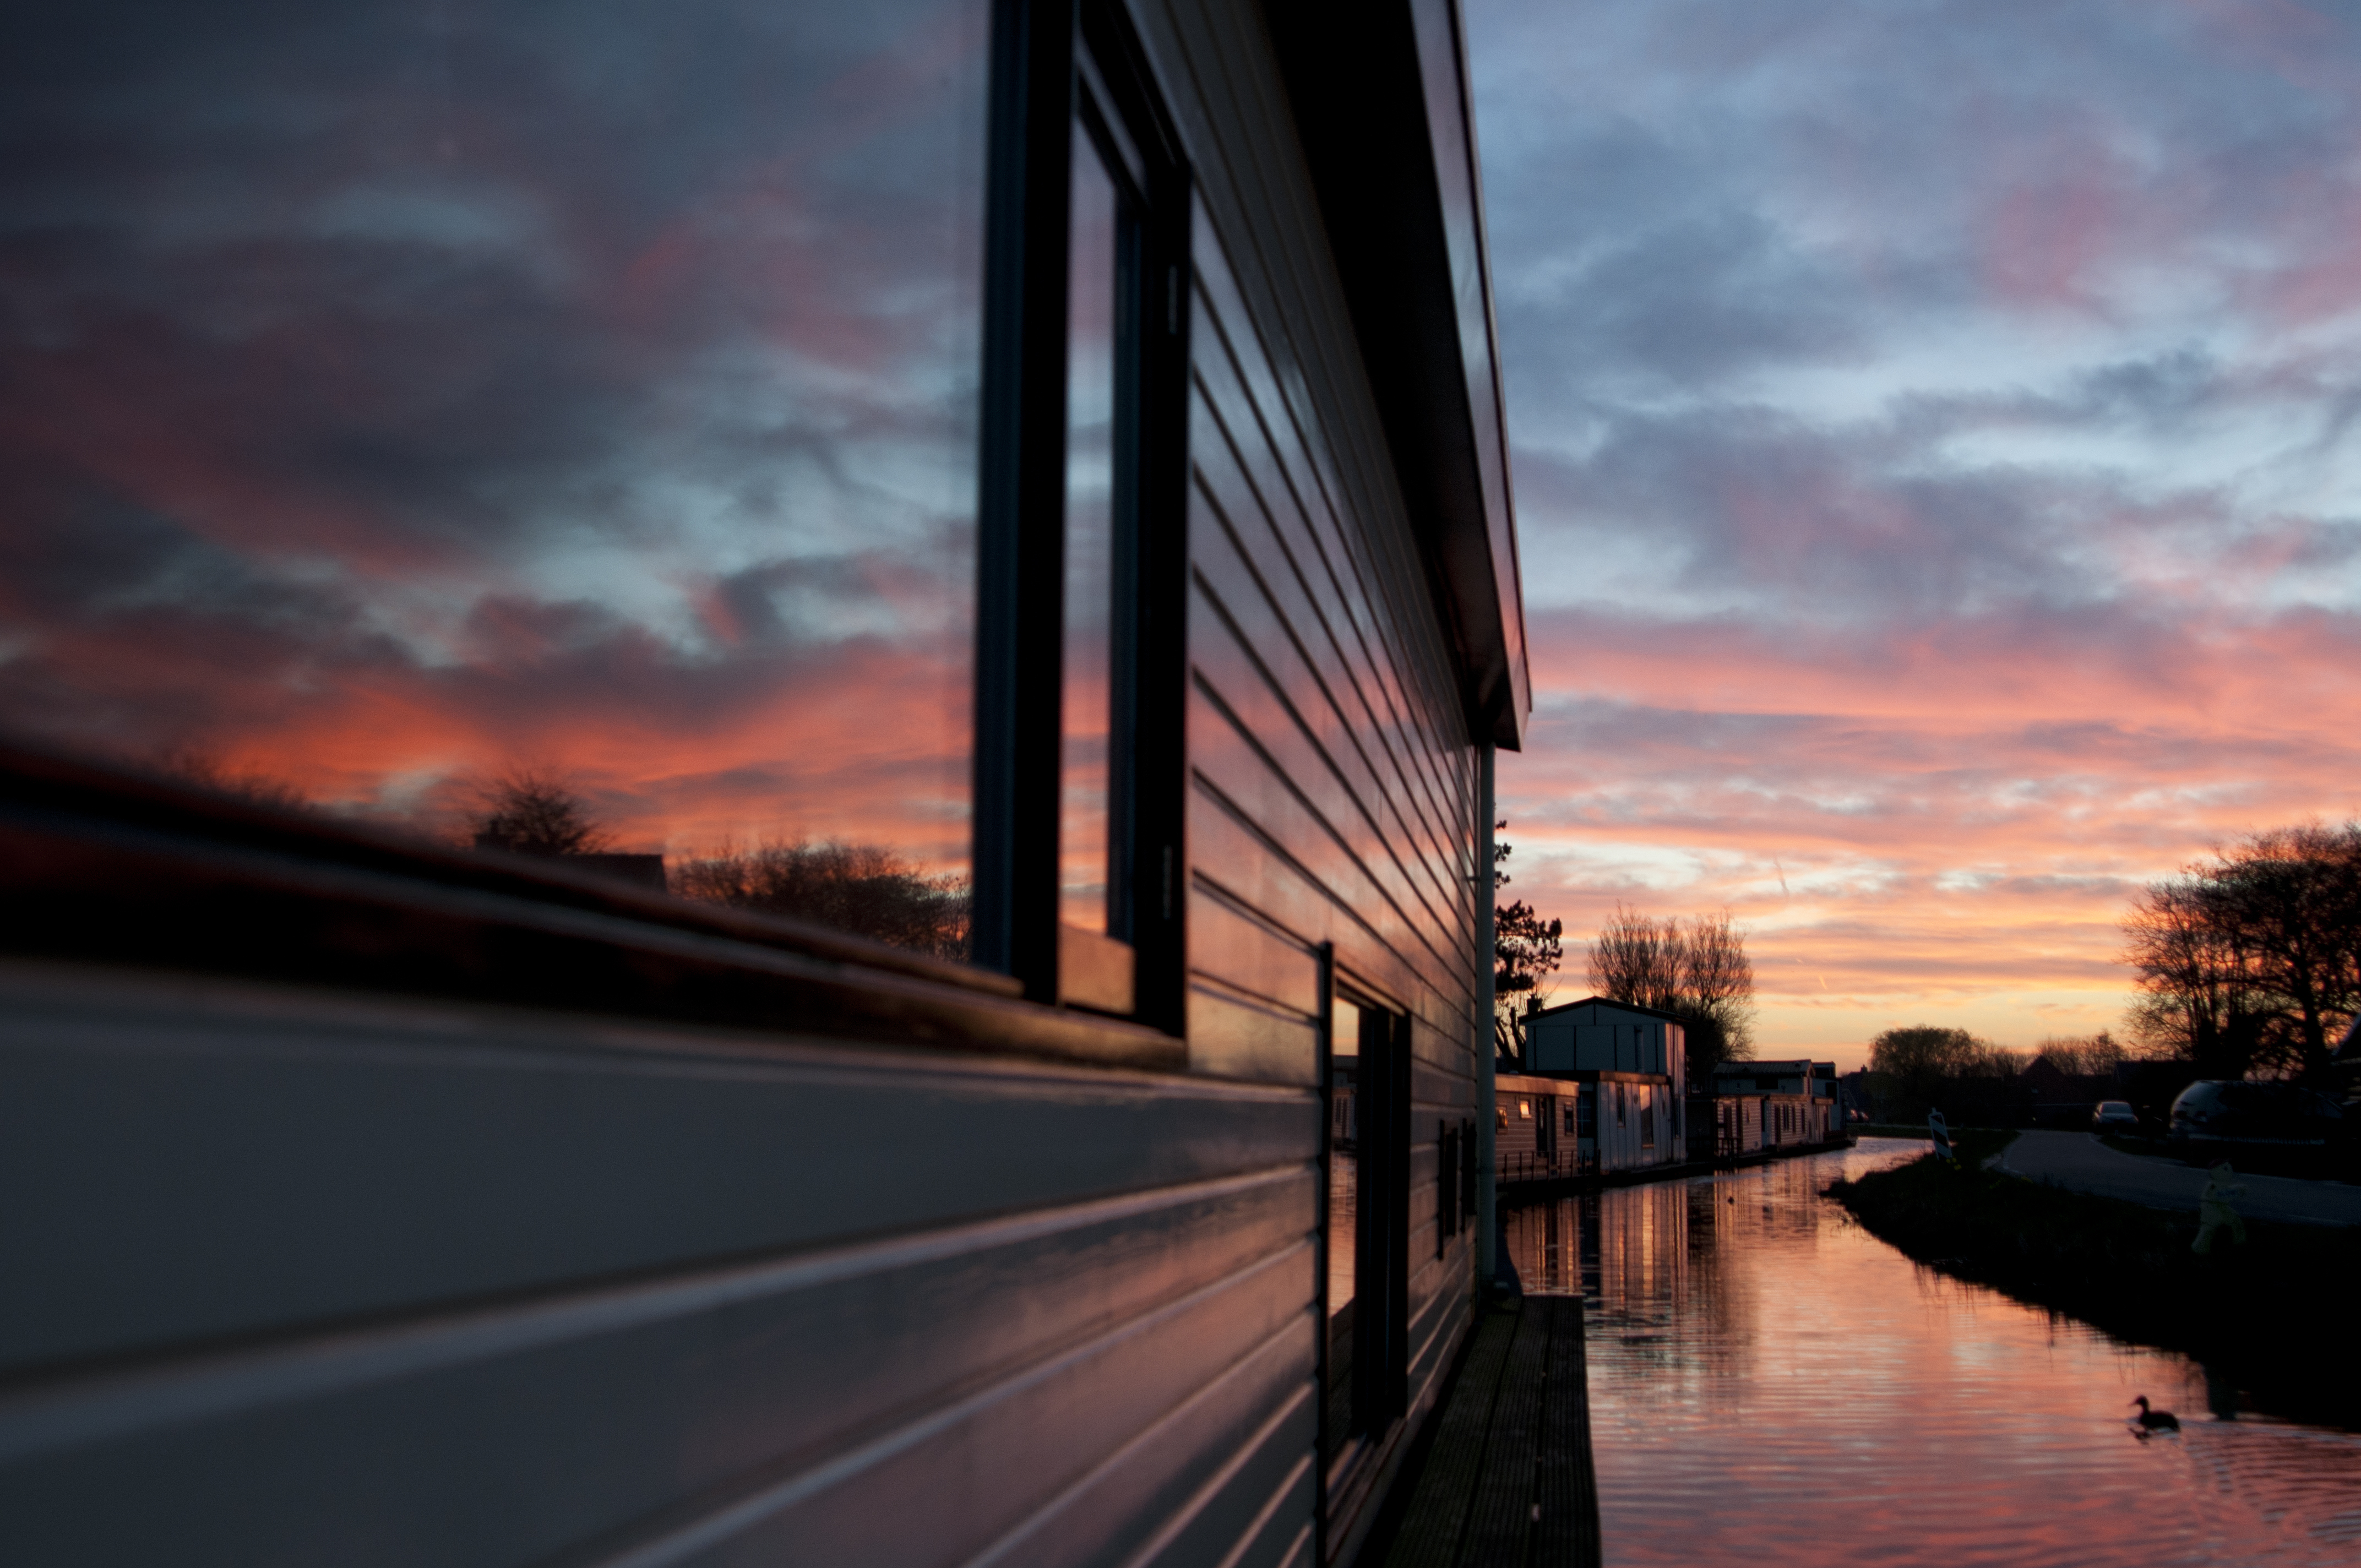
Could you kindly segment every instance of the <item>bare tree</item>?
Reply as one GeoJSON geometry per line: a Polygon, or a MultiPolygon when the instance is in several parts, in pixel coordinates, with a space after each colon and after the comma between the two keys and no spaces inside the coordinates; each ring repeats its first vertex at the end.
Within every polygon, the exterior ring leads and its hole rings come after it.
{"type": "Polygon", "coordinates": [[[732,848],[679,862],[673,870],[672,885],[681,895],[738,907],[795,916],[945,959],[967,956],[972,896],[966,878],[925,875],[885,847],[849,843],[774,840],[746,849],[732,848]]]}
{"type": "Polygon", "coordinates": [[[2072,1076],[2095,1078],[2107,1076],[2130,1055],[2106,1030],[2089,1036],[2047,1036],[2037,1043],[2032,1054],[2034,1059],[2043,1059],[2061,1072],[2072,1076]]]}
{"type": "Polygon", "coordinates": [[[1743,935],[1733,927],[1729,910],[1693,917],[1685,937],[1682,958],[1681,1011],[1694,1020],[1686,1034],[1692,1079],[1701,1087],[1709,1083],[1713,1068],[1723,1061],[1752,1058],[1754,1050],[1752,1036],[1754,979],[1752,964],[1744,950],[1743,935]]]}
{"type": "Polygon", "coordinates": [[[1681,1011],[1687,942],[1676,916],[1659,921],[1619,904],[1591,945],[1588,957],[1588,980],[1595,993],[1613,1000],[1667,1012],[1681,1011]]]}
{"type": "Polygon", "coordinates": [[[2254,1066],[2268,1002],[2244,958],[2216,914],[2211,888],[2203,875],[2191,872],[2153,884],[2140,894],[2122,925],[2128,942],[2124,960],[2134,969],[2141,993],[2131,1011],[2134,1034],[2151,1048],[2192,1063],[2202,1077],[2241,1079],[2254,1066]]]}
{"type": "Polygon", "coordinates": [[[2332,829],[2316,824],[2257,833],[2145,889],[2124,921],[2126,962],[2143,995],[2134,1008],[2134,1028],[2142,1039],[2191,1063],[2206,1077],[2236,1078],[2258,1069],[2321,1078],[2327,1072],[2330,1045],[2361,1008],[2361,824],[2332,829]]]}
{"type": "Polygon", "coordinates": [[[2333,830],[2315,824],[2257,833],[2242,842],[2214,875],[2215,903],[2261,987],[2276,1002],[2274,1026],[2265,1031],[2265,1043],[2280,1066],[2314,1079],[2326,1077],[2331,1045],[2361,1004],[2361,824],[2333,830]]]}
{"type": "Polygon", "coordinates": [[[589,817],[583,802],[561,776],[542,766],[515,764],[475,785],[478,806],[471,823],[474,846],[542,857],[559,857],[601,853],[609,847],[609,835],[589,817]]]}
{"type": "Polygon", "coordinates": [[[1619,905],[1590,947],[1588,971],[1593,991],[1610,999],[1675,1014],[1684,1020],[1690,1088],[1700,1091],[1709,1086],[1714,1068],[1723,1061],[1752,1058],[1754,979],[1741,933],[1726,910],[1684,922],[1677,917],[1656,919],[1619,905]]]}

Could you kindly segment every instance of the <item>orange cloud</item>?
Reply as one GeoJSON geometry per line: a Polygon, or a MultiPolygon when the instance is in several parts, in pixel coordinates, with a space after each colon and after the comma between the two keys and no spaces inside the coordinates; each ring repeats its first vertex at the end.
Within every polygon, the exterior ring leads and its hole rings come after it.
{"type": "Polygon", "coordinates": [[[1618,624],[1611,613],[1536,617],[1537,717],[1532,743],[1500,770],[1517,894],[1568,920],[1569,986],[1581,987],[1582,944],[1619,900],[1663,916],[1729,906],[1752,931],[1767,1046],[1831,1051],[1852,1061],[1876,1029],[1910,1021],[1961,1022],[2021,1047],[2045,1035],[2117,1026],[2129,990],[2115,925],[2138,886],[2243,830],[2305,817],[2361,815],[2361,646],[2355,619],[2307,611],[2237,626],[2228,615],[2128,640],[2117,630],[1957,620],[1921,631],[1792,633],[1731,623],[1618,624]]]}

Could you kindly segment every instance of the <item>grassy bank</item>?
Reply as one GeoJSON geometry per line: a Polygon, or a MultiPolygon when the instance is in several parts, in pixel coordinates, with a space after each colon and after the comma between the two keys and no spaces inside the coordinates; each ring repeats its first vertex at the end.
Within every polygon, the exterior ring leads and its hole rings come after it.
{"type": "Polygon", "coordinates": [[[2361,1277],[2361,1231],[2249,1223],[2244,1246],[2220,1236],[2210,1257],[2192,1253],[2197,1218],[2066,1191],[1978,1168],[2014,1135],[1968,1132],[1958,1135],[1963,1160],[1957,1168],[1930,1156],[1828,1190],[1871,1231],[1913,1258],[2034,1304],[2082,1320],[2121,1339],[2184,1352],[2246,1391],[2260,1408],[2294,1419],[2361,1429],[2361,1355],[2352,1334],[2354,1291],[2361,1277]]]}

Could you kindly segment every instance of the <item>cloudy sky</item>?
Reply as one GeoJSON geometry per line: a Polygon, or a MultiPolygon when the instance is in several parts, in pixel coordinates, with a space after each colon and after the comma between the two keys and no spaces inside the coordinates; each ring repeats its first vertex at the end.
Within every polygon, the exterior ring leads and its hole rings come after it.
{"type": "MultiPolygon", "coordinates": [[[[2138,884],[2251,828],[2361,814],[2361,15],[2287,4],[1688,0],[1467,0],[1538,705],[1527,751],[1501,768],[1515,887],[1585,938],[1618,900],[1659,916],[1729,906],[1752,935],[1765,1054],[1808,1049],[1855,1065],[1879,1028],[1918,1022],[1964,1025],[2011,1046],[2119,1025],[2127,992],[2114,924],[2138,884]]],[[[1578,951],[1560,995],[1582,993],[1578,951]]]]}

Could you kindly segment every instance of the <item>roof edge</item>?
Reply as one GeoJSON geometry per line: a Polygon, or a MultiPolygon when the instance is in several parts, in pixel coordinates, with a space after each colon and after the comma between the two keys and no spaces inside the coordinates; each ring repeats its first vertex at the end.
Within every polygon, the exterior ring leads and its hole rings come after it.
{"type": "Polygon", "coordinates": [[[1487,241],[1462,21],[1456,0],[1267,0],[1266,12],[1355,331],[1457,673],[1471,741],[1521,750],[1532,696],[1487,241]]]}
{"type": "Polygon", "coordinates": [[[1684,1025],[1697,1021],[1693,1015],[1679,1014],[1595,995],[1576,1001],[1558,1004],[1526,1015],[1527,1020],[1548,1017],[1554,1014],[1589,1005],[1603,1005],[1684,1025]]]}

